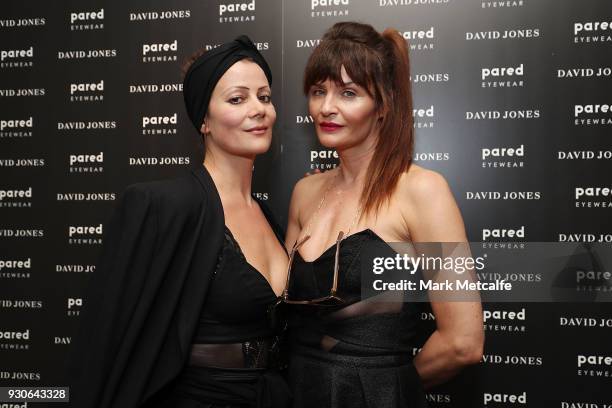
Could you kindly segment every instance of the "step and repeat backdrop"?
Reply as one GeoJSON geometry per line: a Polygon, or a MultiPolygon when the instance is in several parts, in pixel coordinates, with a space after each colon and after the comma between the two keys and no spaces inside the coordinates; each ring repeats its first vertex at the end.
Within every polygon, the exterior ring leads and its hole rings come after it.
{"type": "MultiPolygon", "coordinates": [[[[442,173],[450,183],[464,217],[469,239],[497,251],[526,248],[530,242],[612,242],[612,3],[608,0],[186,0],[113,3],[89,0],[57,2],[2,2],[0,14],[0,385],[61,386],[61,372],[84,301],[82,295],[95,266],[107,221],[120,193],[130,183],[179,176],[202,163],[201,138],[193,129],[183,108],[180,66],[198,48],[212,48],[243,33],[249,35],[271,65],[274,74],[273,99],[278,115],[272,149],[256,161],[253,192],[266,201],[284,224],[292,185],[307,172],[337,166],[337,154],[319,146],[300,86],[305,62],[325,30],[338,21],[354,20],[399,30],[410,46],[414,108],[416,139],[415,163],[442,173]]],[[[427,392],[431,407],[612,407],[612,305],[605,303],[485,303],[486,346],[483,361],[448,383],[427,392]]],[[[610,276],[578,275],[582,291],[612,291],[610,276]]],[[[422,313],[423,343],[435,325],[433,313],[422,313]]],[[[504,277],[509,281],[540,281],[539,273],[514,273],[504,277]]]]}

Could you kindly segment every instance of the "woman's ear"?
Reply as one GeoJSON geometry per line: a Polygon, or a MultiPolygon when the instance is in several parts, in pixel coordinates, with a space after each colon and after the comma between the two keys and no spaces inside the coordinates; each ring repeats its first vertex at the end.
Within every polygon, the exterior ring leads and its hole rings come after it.
{"type": "Polygon", "coordinates": [[[210,130],[207,124],[207,118],[205,117],[203,121],[201,126],[200,131],[203,135],[208,135],[206,134],[210,133],[210,130]]]}

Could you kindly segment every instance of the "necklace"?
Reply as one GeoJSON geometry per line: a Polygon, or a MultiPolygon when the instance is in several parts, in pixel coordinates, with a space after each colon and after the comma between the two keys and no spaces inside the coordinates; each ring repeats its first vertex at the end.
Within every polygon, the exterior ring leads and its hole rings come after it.
{"type": "MultiPolygon", "coordinates": [[[[326,199],[329,192],[336,184],[340,169],[338,167],[338,172],[334,176],[330,184],[326,189],[315,211],[311,217],[309,222],[307,225],[303,239],[310,236],[310,229],[312,224],[317,217],[320,209],[321,209],[326,199]]],[[[344,239],[349,236],[350,232],[355,225],[359,219],[361,214],[361,207],[359,204],[357,210],[347,231],[341,239],[344,239]]],[[[341,194],[342,192],[337,193],[341,194]]]]}

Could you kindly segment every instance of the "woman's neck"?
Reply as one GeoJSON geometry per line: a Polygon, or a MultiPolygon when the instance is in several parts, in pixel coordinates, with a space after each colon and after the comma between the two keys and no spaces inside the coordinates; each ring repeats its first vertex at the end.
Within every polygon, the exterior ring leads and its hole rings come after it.
{"type": "Polygon", "coordinates": [[[338,177],[338,182],[343,185],[362,185],[366,175],[375,150],[375,138],[369,136],[363,143],[346,149],[337,150],[340,160],[340,165],[338,177]]]}
{"type": "Polygon", "coordinates": [[[240,200],[250,204],[252,201],[251,190],[254,158],[249,158],[226,154],[207,152],[203,164],[210,174],[223,201],[227,200],[231,201],[240,200]]]}

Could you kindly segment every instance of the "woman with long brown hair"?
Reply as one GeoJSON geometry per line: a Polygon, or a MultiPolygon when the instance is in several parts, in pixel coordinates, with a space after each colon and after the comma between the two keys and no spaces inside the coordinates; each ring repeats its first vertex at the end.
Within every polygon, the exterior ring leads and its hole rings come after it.
{"type": "Polygon", "coordinates": [[[361,299],[361,271],[358,265],[365,244],[387,242],[467,242],[462,217],[447,183],[442,175],[412,163],[414,138],[408,52],[406,42],[396,30],[388,29],[381,34],[370,25],[343,21],[328,30],[308,60],[304,78],[304,89],[320,143],[337,151],[341,164],[334,170],[304,178],[296,184],[291,198],[286,244],[291,251],[291,279],[285,299],[291,306],[290,379],[296,407],[426,407],[425,389],[449,379],[463,367],[480,361],[483,345],[482,309],[479,301],[463,302],[431,301],[437,327],[413,359],[422,302],[371,302],[361,299]]]}

